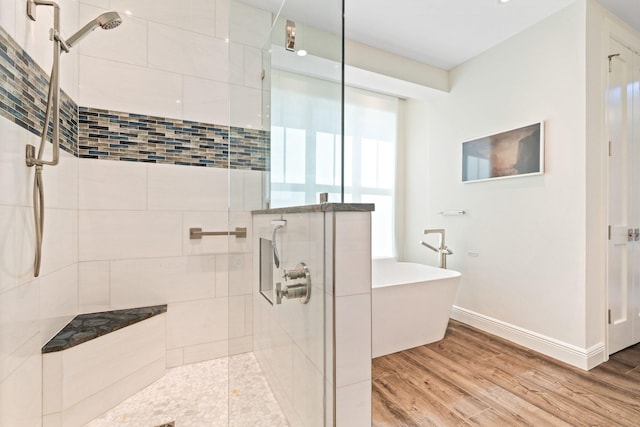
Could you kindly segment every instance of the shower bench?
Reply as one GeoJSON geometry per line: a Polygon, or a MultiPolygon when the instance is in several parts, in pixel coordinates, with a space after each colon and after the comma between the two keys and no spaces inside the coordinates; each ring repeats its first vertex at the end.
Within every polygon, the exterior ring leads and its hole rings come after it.
{"type": "Polygon", "coordinates": [[[166,305],[153,306],[78,315],[72,320],[42,348],[43,408],[43,427],[82,426],[93,419],[163,376],[166,370],[166,305]]]}

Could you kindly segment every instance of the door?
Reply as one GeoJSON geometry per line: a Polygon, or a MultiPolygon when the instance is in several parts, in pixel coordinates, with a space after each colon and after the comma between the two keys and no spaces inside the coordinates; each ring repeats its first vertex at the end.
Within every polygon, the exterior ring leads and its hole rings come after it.
{"type": "Polygon", "coordinates": [[[638,140],[640,133],[640,69],[640,58],[629,49],[611,39],[609,62],[609,81],[607,93],[607,119],[609,135],[608,204],[609,233],[607,265],[608,319],[609,355],[640,341],[640,319],[638,315],[640,311],[640,243],[639,238],[640,188],[640,144],[638,140]]]}

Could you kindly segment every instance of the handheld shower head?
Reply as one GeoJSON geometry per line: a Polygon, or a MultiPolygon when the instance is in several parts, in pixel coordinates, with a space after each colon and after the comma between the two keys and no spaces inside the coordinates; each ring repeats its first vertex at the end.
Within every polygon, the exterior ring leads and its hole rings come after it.
{"type": "Polygon", "coordinates": [[[118,13],[114,11],[109,11],[104,13],[103,13],[88,23],[66,40],[66,45],[70,48],[92,31],[99,27],[103,29],[108,30],[118,27],[122,23],[122,19],[118,13]]]}

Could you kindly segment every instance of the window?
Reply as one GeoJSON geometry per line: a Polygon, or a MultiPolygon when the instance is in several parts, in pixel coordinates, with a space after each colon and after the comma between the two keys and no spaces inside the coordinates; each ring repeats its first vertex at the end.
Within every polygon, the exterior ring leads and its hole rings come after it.
{"type": "MultiPolygon", "coordinates": [[[[340,202],[342,157],[340,115],[340,85],[330,82],[273,69],[272,89],[271,206],[276,207],[317,203],[319,193],[329,192],[329,201],[340,202]]],[[[394,256],[394,198],[398,99],[391,97],[349,87],[345,91],[345,139],[344,144],[345,202],[375,203],[376,208],[372,216],[372,253],[373,257],[394,256]]]]}

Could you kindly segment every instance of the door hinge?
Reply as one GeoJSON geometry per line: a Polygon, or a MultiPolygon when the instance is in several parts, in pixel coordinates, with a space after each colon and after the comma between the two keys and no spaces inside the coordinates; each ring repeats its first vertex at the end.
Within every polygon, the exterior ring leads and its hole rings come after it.
{"type": "Polygon", "coordinates": [[[611,228],[612,228],[610,224],[608,227],[608,240],[611,240],[611,228]]]}
{"type": "Polygon", "coordinates": [[[617,54],[608,55],[609,65],[609,72],[613,71],[612,70],[612,58],[619,56],[621,55],[619,53],[617,54]]]}
{"type": "Polygon", "coordinates": [[[608,143],[608,155],[611,156],[612,156],[612,143],[610,140],[608,143]]]}
{"type": "Polygon", "coordinates": [[[607,313],[608,319],[608,324],[611,324],[611,309],[608,309],[608,315],[607,313]]]}

